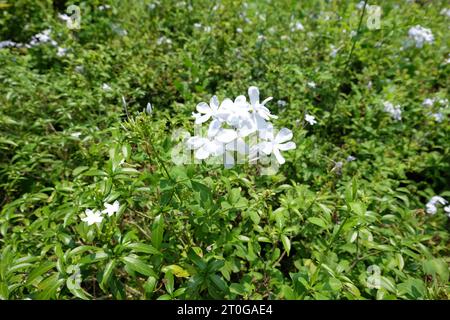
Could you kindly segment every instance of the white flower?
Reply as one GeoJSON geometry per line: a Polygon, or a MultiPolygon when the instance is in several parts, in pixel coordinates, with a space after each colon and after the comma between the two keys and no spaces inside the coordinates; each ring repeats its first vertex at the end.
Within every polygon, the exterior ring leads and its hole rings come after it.
{"type": "Polygon", "coordinates": [[[356,159],[356,157],[349,155],[346,159],[347,162],[355,161],[356,159]]]}
{"type": "Polygon", "coordinates": [[[422,48],[425,43],[431,43],[434,41],[434,37],[430,29],[424,28],[419,25],[414,26],[416,27],[411,27],[408,32],[409,37],[414,41],[417,48],[422,48]]]}
{"type": "Polygon", "coordinates": [[[259,100],[259,90],[257,87],[251,86],[248,90],[249,100],[250,98],[250,104],[252,108],[254,114],[255,114],[266,120],[268,120],[271,118],[277,119],[278,117],[274,115],[271,114],[269,109],[265,106],[266,103],[273,99],[273,97],[269,97],[264,100],[260,103],[259,100]]]}
{"type": "Polygon", "coordinates": [[[450,18],[450,9],[445,8],[441,10],[440,13],[442,15],[444,15],[448,18],[450,18]]]}
{"type": "Polygon", "coordinates": [[[102,85],[102,89],[105,91],[111,91],[112,89],[108,84],[104,83],[102,85]]]}
{"type": "Polygon", "coordinates": [[[113,214],[118,212],[119,210],[120,205],[119,201],[116,200],[112,205],[107,203],[104,203],[105,208],[102,212],[103,214],[106,213],[109,215],[107,216],[112,216],[113,214]]]}
{"type": "Polygon", "coordinates": [[[287,104],[287,102],[283,100],[278,100],[277,103],[280,107],[285,107],[287,104]]]}
{"type": "Polygon", "coordinates": [[[225,121],[229,114],[230,105],[234,103],[229,99],[225,99],[220,106],[217,96],[213,96],[210,100],[210,104],[203,102],[199,103],[196,107],[196,110],[199,112],[192,115],[195,117],[195,124],[200,124],[205,122],[212,118],[213,120],[210,124],[208,132],[208,137],[213,137],[218,133],[221,128],[221,122],[225,121]]]}
{"type": "Polygon", "coordinates": [[[67,48],[58,47],[57,50],[57,54],[60,58],[61,57],[65,56],[68,50],[67,48]]]}
{"type": "Polygon", "coordinates": [[[152,106],[150,102],[148,102],[146,107],[146,111],[148,114],[152,114],[153,110],[152,106]]]}
{"type": "Polygon", "coordinates": [[[426,206],[426,211],[429,215],[430,214],[434,215],[437,211],[437,209],[435,205],[430,203],[427,203],[426,206]]]}
{"type": "MultiPolygon", "coordinates": [[[[443,197],[439,196],[433,196],[428,202],[426,205],[426,212],[433,215],[437,212],[437,204],[441,204],[439,205],[445,206],[448,202],[443,197]]],[[[450,210],[450,206],[447,206],[447,209],[444,207],[444,211],[447,212],[449,212],[450,210]]]]}
{"type": "Polygon", "coordinates": [[[292,131],[286,128],[282,128],[274,138],[273,131],[273,126],[269,126],[271,127],[267,131],[265,136],[268,141],[262,142],[259,146],[259,150],[263,152],[263,153],[267,155],[274,154],[279,164],[285,164],[285,159],[282,155],[280,151],[284,151],[294,149],[296,148],[296,144],[294,142],[290,141],[293,136],[292,131]]]}
{"type": "Polygon", "coordinates": [[[432,107],[434,103],[434,99],[427,98],[423,101],[422,105],[426,107],[432,107]]]}
{"type": "Polygon", "coordinates": [[[314,116],[307,114],[305,114],[305,121],[309,123],[311,125],[313,125],[317,123],[317,121],[316,121],[314,116]]]}
{"type": "Polygon", "coordinates": [[[335,48],[335,46],[331,45],[330,46],[331,49],[330,56],[334,58],[334,56],[335,58],[339,50],[338,48],[335,48]]]}
{"type": "Polygon", "coordinates": [[[316,83],[312,81],[308,82],[307,85],[311,88],[316,88],[316,83]]]}
{"type": "Polygon", "coordinates": [[[360,1],[356,6],[356,8],[360,10],[363,9],[365,1],[360,1]]]}
{"type": "Polygon", "coordinates": [[[238,33],[242,33],[243,31],[243,29],[241,28],[236,28],[236,32],[238,33]]]}
{"type": "Polygon", "coordinates": [[[396,105],[394,108],[393,104],[387,101],[383,103],[385,112],[390,113],[391,117],[395,120],[398,121],[402,119],[401,116],[402,111],[401,110],[400,105],[396,105]]]}
{"type": "Polygon", "coordinates": [[[95,211],[88,209],[85,210],[86,217],[81,219],[82,221],[87,222],[87,223],[89,226],[95,223],[101,223],[103,219],[103,218],[100,211],[97,210],[95,211]]]}
{"type": "Polygon", "coordinates": [[[304,27],[301,22],[296,22],[295,24],[291,24],[291,30],[292,32],[297,31],[304,31],[304,27]]]}
{"type": "Polygon", "coordinates": [[[350,37],[352,38],[356,36],[357,34],[357,32],[353,30],[350,32],[350,37]]]}
{"type": "Polygon", "coordinates": [[[160,45],[165,44],[170,45],[172,43],[171,39],[168,38],[164,36],[161,37],[157,39],[157,44],[160,45]]]}
{"type": "Polygon", "coordinates": [[[450,213],[450,205],[444,207],[444,211],[447,213],[450,213]]]}
{"type": "Polygon", "coordinates": [[[438,203],[442,205],[446,205],[448,202],[443,197],[439,196],[433,196],[429,202],[429,203],[433,203],[434,204],[438,203]]]}
{"type": "Polygon", "coordinates": [[[0,49],[3,48],[8,47],[12,47],[16,46],[16,43],[12,41],[8,40],[4,41],[0,41],[0,49]]]}
{"type": "Polygon", "coordinates": [[[101,11],[107,10],[111,8],[110,6],[106,4],[107,5],[101,5],[97,8],[101,11]]]}
{"type": "Polygon", "coordinates": [[[202,26],[202,24],[200,23],[194,23],[194,27],[197,28],[201,28],[202,26]]]}
{"type": "Polygon", "coordinates": [[[191,149],[195,150],[194,155],[196,159],[202,160],[207,158],[211,156],[217,156],[223,154],[224,144],[214,139],[210,139],[198,136],[194,136],[187,140],[187,146],[191,149]]]}
{"type": "Polygon", "coordinates": [[[443,114],[440,112],[436,113],[433,113],[432,116],[436,122],[442,122],[443,118],[443,114]]]}

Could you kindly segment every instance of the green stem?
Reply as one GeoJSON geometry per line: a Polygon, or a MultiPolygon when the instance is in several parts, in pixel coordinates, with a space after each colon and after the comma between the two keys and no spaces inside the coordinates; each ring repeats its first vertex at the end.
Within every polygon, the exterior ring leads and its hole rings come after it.
{"type": "Polygon", "coordinates": [[[354,37],[353,37],[352,41],[353,41],[351,49],[348,57],[346,63],[344,70],[345,71],[347,70],[349,63],[353,54],[354,49],[356,44],[358,35],[359,35],[362,23],[363,18],[365,13],[367,2],[369,0],[364,0],[364,4],[361,16],[359,22],[356,36],[354,37]]]}

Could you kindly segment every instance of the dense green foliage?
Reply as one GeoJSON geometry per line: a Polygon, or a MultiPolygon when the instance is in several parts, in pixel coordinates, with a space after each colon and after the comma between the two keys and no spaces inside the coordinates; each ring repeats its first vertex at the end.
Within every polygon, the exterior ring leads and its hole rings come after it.
{"type": "Polygon", "coordinates": [[[70,30],[59,17],[71,1],[0,1],[0,40],[28,43],[36,33],[51,28],[51,37],[68,52],[58,56],[56,46],[46,43],[38,46],[0,49],[0,298],[5,299],[212,299],[449,299],[449,221],[442,208],[434,215],[425,213],[425,203],[436,194],[450,200],[450,108],[443,109],[443,122],[436,122],[421,103],[427,98],[448,98],[449,72],[449,18],[439,12],[449,4],[444,1],[371,1],[383,7],[380,30],[368,30],[355,1],[296,1],[292,0],[214,1],[76,1],[81,10],[81,30],[70,30]],[[220,99],[245,94],[250,85],[258,86],[263,96],[274,96],[268,108],[280,117],[274,123],[292,129],[297,148],[285,154],[287,161],[274,176],[259,175],[259,166],[241,165],[230,169],[208,164],[175,165],[171,160],[171,151],[181,141],[172,135],[178,129],[192,130],[195,105],[217,94],[220,99]],[[121,210],[99,224],[89,226],[81,220],[86,209],[99,209],[118,199],[121,210]],[[431,29],[436,40],[419,48],[406,45],[409,27],[420,25],[431,29]],[[382,109],[384,100],[402,106],[402,121],[396,121],[382,109]],[[313,114],[319,123],[311,126],[303,120],[306,113],[313,114]],[[380,282],[376,288],[367,283],[374,270],[380,282]],[[153,114],[143,113],[148,101],[153,104],[153,114]],[[304,31],[293,28],[298,21],[304,25],[304,31]],[[99,11],[99,6],[107,4],[111,7],[99,11]],[[350,154],[356,161],[345,161],[350,154]]]}

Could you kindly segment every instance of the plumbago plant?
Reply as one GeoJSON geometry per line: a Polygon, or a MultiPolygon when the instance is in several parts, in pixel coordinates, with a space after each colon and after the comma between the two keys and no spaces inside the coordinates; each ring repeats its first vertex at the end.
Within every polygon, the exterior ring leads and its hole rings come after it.
{"type": "Polygon", "coordinates": [[[0,4],[0,254],[0,299],[449,299],[450,132],[448,98],[449,61],[448,40],[448,4],[444,1],[353,1],[175,1],[78,1],[82,22],[79,30],[67,28],[68,1],[18,1],[0,4]],[[368,13],[381,12],[380,29],[368,28],[368,13]],[[379,6],[381,10],[368,10],[367,5],[379,6]]]}

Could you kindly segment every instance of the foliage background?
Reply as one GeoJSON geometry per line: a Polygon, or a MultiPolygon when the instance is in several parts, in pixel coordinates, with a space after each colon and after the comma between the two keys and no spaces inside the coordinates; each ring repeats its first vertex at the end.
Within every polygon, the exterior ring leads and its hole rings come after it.
{"type": "Polygon", "coordinates": [[[424,205],[436,193],[450,200],[450,128],[447,109],[442,123],[435,122],[421,104],[426,97],[448,98],[449,70],[449,18],[439,13],[449,4],[444,1],[370,1],[382,7],[381,30],[369,30],[364,22],[354,38],[362,12],[353,1],[141,1],[74,1],[81,9],[81,30],[69,30],[58,17],[72,1],[0,1],[0,39],[26,43],[37,33],[51,27],[53,39],[69,51],[61,58],[50,44],[29,48],[0,48],[0,298],[5,299],[346,299],[449,299],[449,222],[442,210],[433,216],[425,214],[424,205]],[[170,160],[171,149],[180,142],[171,138],[177,128],[193,128],[191,114],[196,104],[217,94],[220,99],[244,94],[250,85],[258,86],[263,96],[274,96],[269,108],[280,117],[275,124],[293,129],[297,150],[286,153],[287,161],[274,176],[259,176],[257,166],[241,166],[228,171],[219,166],[198,165],[176,166],[170,160]],[[86,208],[94,208],[117,199],[121,204],[120,213],[96,227],[89,227],[79,219],[86,208]],[[436,42],[421,49],[404,47],[409,27],[419,24],[432,30],[436,42]],[[396,122],[382,110],[385,99],[402,106],[402,121],[396,122]],[[370,288],[368,267],[376,265],[380,271],[380,288],[370,288]],[[319,124],[310,127],[303,120],[305,113],[314,114],[319,124]],[[142,112],[149,100],[155,108],[151,116],[142,112]],[[332,169],[337,161],[343,161],[342,173],[332,169]],[[306,30],[290,30],[298,20],[306,30]],[[102,90],[103,82],[111,86],[111,91],[102,90]],[[331,56],[332,46],[339,49],[335,57],[331,56]],[[276,100],[286,100],[287,106],[277,105],[276,100]],[[159,43],[162,36],[172,43],[159,43]],[[344,161],[351,154],[357,161],[344,161]],[[106,10],[98,10],[104,4],[111,6],[106,10]],[[316,88],[306,85],[313,80],[316,88]]]}

